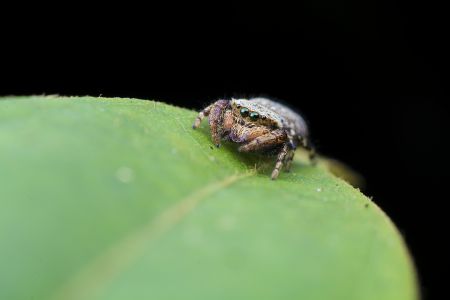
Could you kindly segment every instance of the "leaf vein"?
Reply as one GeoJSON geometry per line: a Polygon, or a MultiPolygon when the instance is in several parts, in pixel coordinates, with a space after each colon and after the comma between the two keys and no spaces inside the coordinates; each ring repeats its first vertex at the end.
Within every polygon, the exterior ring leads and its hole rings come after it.
{"type": "Polygon", "coordinates": [[[102,254],[89,263],[76,274],[67,281],[54,295],[53,299],[85,299],[94,298],[102,290],[118,275],[145,253],[147,244],[153,242],[176,226],[185,217],[203,200],[209,196],[229,186],[239,180],[255,174],[255,170],[244,173],[231,175],[219,181],[210,184],[192,193],[167,209],[141,227],[135,230],[114,244],[102,254]]]}

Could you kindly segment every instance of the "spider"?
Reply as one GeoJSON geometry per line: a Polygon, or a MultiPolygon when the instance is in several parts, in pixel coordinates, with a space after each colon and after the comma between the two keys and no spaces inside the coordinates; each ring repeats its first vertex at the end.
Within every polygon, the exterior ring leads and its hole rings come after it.
{"type": "Polygon", "coordinates": [[[282,167],[285,166],[286,171],[289,171],[297,146],[300,145],[309,151],[310,160],[314,159],[315,152],[308,138],[309,135],[307,126],[303,118],[297,113],[285,106],[277,102],[264,98],[253,98],[248,100],[244,99],[220,100],[213,103],[201,111],[196,118],[193,127],[195,129],[199,127],[203,119],[208,115],[212,141],[219,148],[221,140],[228,140],[240,145],[237,151],[244,152],[248,152],[259,151],[273,153],[277,153],[277,160],[271,175],[272,181],[277,178],[282,167]]]}

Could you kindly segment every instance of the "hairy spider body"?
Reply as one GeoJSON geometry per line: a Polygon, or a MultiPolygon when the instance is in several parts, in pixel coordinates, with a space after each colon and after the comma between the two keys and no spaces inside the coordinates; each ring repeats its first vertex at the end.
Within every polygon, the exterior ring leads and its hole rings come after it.
{"type": "Polygon", "coordinates": [[[272,179],[276,179],[282,167],[285,166],[286,171],[289,171],[297,146],[301,145],[310,151],[310,158],[313,159],[314,151],[309,141],[309,135],[307,126],[303,118],[298,114],[284,105],[265,98],[254,98],[249,100],[245,99],[218,100],[207,107],[199,113],[192,128],[196,129],[200,124],[204,117],[208,116],[212,140],[217,147],[219,148],[221,140],[228,140],[241,145],[238,149],[241,152],[264,151],[274,150],[278,153],[276,164],[271,176],[272,179]]]}

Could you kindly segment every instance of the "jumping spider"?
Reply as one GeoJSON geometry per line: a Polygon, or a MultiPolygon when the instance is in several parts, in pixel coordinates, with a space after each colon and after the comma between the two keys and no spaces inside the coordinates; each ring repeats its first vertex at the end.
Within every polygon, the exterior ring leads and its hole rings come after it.
{"type": "Polygon", "coordinates": [[[277,153],[278,157],[271,176],[273,180],[277,178],[281,169],[284,165],[287,171],[289,171],[294,155],[296,147],[300,145],[309,150],[311,160],[314,156],[314,150],[309,141],[308,136],[308,128],[303,118],[298,114],[287,107],[281,104],[265,98],[254,98],[249,100],[245,99],[219,100],[211,104],[199,113],[193,125],[194,130],[198,127],[205,116],[209,116],[209,121],[212,140],[218,148],[222,139],[227,140],[240,144],[238,151],[242,152],[261,151],[269,151],[273,153],[277,153]]]}

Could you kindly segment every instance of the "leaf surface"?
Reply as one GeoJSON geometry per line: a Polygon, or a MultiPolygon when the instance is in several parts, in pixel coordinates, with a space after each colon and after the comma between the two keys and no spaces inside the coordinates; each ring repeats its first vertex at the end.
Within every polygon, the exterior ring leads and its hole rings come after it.
{"type": "Polygon", "coordinates": [[[206,122],[196,131],[190,129],[196,112],[151,101],[81,97],[18,97],[0,99],[0,299],[312,299],[394,299],[417,299],[415,271],[401,236],[385,214],[359,191],[321,167],[315,167],[300,159],[296,159],[291,173],[282,173],[276,182],[269,179],[274,159],[238,154],[233,144],[218,148],[212,147],[206,122]]]}

